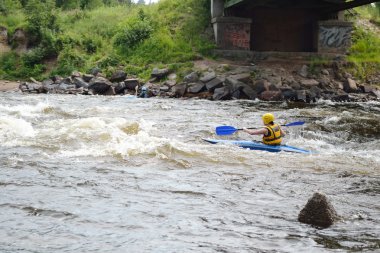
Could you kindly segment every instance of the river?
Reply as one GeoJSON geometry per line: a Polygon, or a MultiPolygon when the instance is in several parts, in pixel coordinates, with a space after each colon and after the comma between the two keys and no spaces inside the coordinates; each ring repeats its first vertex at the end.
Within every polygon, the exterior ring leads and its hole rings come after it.
{"type": "MultiPolygon", "coordinates": [[[[37,95],[25,95],[17,93],[0,93],[0,253],[35,252],[41,253],[60,252],[163,252],[342,252],[353,251],[380,252],[380,103],[335,103],[324,101],[309,105],[252,101],[222,101],[163,99],[135,99],[128,97],[37,95]],[[221,125],[240,127],[261,126],[260,116],[266,112],[273,112],[280,122],[305,121],[304,127],[287,127],[286,144],[315,151],[310,155],[283,152],[279,153],[246,150],[233,146],[208,144],[201,138],[215,138],[215,127],[221,125]],[[324,192],[342,218],[330,228],[322,229],[297,222],[298,213],[315,192],[324,192]]],[[[241,132],[224,138],[256,139],[241,132]]]]}

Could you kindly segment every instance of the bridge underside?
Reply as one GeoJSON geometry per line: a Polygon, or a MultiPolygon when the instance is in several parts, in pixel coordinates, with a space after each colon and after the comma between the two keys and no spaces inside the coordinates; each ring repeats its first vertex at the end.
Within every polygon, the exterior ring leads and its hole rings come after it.
{"type": "MultiPolygon", "coordinates": [[[[227,25],[228,21],[219,21],[225,32],[219,41],[226,40],[231,40],[233,44],[246,50],[259,51],[305,52],[318,52],[331,45],[330,51],[345,51],[349,45],[350,39],[351,27],[339,13],[340,11],[378,1],[374,0],[353,0],[349,1],[343,0],[226,0],[224,3],[224,18],[232,20],[234,17],[239,21],[232,26],[227,25]],[[325,22],[328,20],[333,22],[325,22]]],[[[222,43],[222,48],[226,45],[222,43]]]]}
{"type": "Polygon", "coordinates": [[[304,8],[318,10],[316,9],[322,10],[326,12],[333,11],[341,11],[372,3],[377,2],[377,0],[225,0],[224,6],[226,9],[230,8],[234,8],[240,6],[250,7],[252,8],[256,7],[275,8],[304,8]]]}

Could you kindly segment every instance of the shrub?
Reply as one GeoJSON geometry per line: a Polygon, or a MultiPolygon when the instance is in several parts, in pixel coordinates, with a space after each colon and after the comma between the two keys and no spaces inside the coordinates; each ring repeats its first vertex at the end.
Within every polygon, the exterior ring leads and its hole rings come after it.
{"type": "Polygon", "coordinates": [[[79,8],[80,6],[80,0],[56,0],[56,6],[65,10],[74,9],[79,8]]]}
{"type": "Polygon", "coordinates": [[[44,50],[41,48],[36,48],[22,55],[21,58],[25,66],[33,67],[34,65],[38,64],[42,61],[45,56],[44,50]]]}
{"type": "Polygon", "coordinates": [[[66,47],[63,50],[60,54],[58,58],[57,65],[57,69],[53,70],[52,74],[64,75],[68,75],[72,73],[72,71],[77,70],[82,70],[85,68],[85,64],[86,60],[85,59],[79,52],[74,49],[66,47]]]}
{"type": "Polygon", "coordinates": [[[94,9],[98,7],[103,6],[103,4],[102,0],[80,0],[80,8],[83,9],[94,9]]]}
{"type": "Polygon", "coordinates": [[[16,10],[20,9],[21,5],[19,1],[17,0],[1,0],[0,3],[0,13],[3,15],[7,15],[15,11],[16,10]]]}
{"type": "Polygon", "coordinates": [[[195,55],[192,49],[189,44],[182,40],[172,37],[169,32],[164,30],[165,29],[161,29],[158,31],[151,37],[134,49],[133,53],[128,58],[129,62],[142,65],[156,62],[157,63],[183,62],[188,60],[192,60],[195,55]]]}
{"type": "Polygon", "coordinates": [[[357,27],[354,31],[352,40],[353,44],[350,50],[350,55],[349,59],[355,61],[378,62],[380,62],[380,38],[371,32],[358,28],[357,27]]]}
{"type": "Polygon", "coordinates": [[[44,29],[45,30],[50,30],[54,32],[58,31],[59,29],[56,22],[56,17],[54,13],[55,6],[55,2],[52,0],[29,0],[27,5],[25,11],[27,22],[27,30],[33,41],[31,41],[37,45],[42,39],[44,29]]]}
{"type": "Polygon", "coordinates": [[[358,28],[354,30],[352,42],[353,43],[349,53],[348,60],[353,63],[354,68],[350,69],[354,74],[354,75],[361,79],[365,79],[373,75],[378,75],[380,67],[380,38],[375,34],[365,30],[358,28]]]}
{"type": "Polygon", "coordinates": [[[93,38],[84,38],[82,42],[82,45],[84,49],[87,53],[92,54],[97,52],[97,49],[101,47],[101,41],[93,38]]]}
{"type": "Polygon", "coordinates": [[[98,67],[102,69],[105,69],[109,67],[115,67],[119,65],[120,61],[118,56],[114,55],[108,55],[106,56],[105,56],[101,59],[96,62],[98,67]]]}
{"type": "Polygon", "coordinates": [[[25,28],[26,24],[25,23],[25,17],[22,12],[22,11],[19,10],[14,12],[13,11],[12,15],[1,15],[0,13],[0,25],[6,27],[8,30],[8,35],[12,35],[18,27],[19,28],[25,28]]]}
{"type": "Polygon", "coordinates": [[[34,77],[39,79],[45,70],[46,69],[45,65],[40,63],[36,64],[25,64],[22,57],[21,57],[16,53],[12,52],[4,55],[0,58],[0,69],[3,74],[1,74],[1,78],[13,80],[14,79],[21,79],[27,77],[34,77]]]}
{"type": "Polygon", "coordinates": [[[139,44],[145,40],[149,38],[153,31],[153,29],[149,21],[143,20],[136,20],[138,21],[128,23],[125,27],[121,29],[121,31],[116,34],[115,39],[115,45],[120,48],[127,51],[133,49],[139,44]]]}
{"type": "MultiPolygon", "coordinates": [[[[178,72],[184,69],[188,69],[184,62],[198,58],[199,53],[207,53],[213,44],[204,39],[201,34],[209,24],[209,0],[162,0],[156,5],[136,5],[127,0],[20,0],[25,10],[24,14],[27,30],[33,37],[32,44],[34,48],[24,56],[15,58],[14,63],[10,64],[17,67],[4,69],[0,68],[2,72],[13,71],[10,75],[15,76],[19,68],[33,68],[33,74],[43,70],[43,62],[47,59],[57,57],[57,64],[53,73],[62,75],[70,74],[72,70],[86,70],[91,66],[101,67],[104,72],[108,72],[121,66],[127,68],[140,77],[148,78],[152,68],[158,65],[174,64],[178,68],[178,72]],[[59,13],[55,11],[55,1],[60,9],[59,13]],[[76,7],[78,2],[82,9],[76,7]]],[[[0,14],[0,23],[9,22],[11,16],[5,18],[0,14]]],[[[22,23],[14,23],[9,27],[17,27],[22,23]]],[[[26,78],[30,75],[26,73],[22,78],[26,78]]]]}

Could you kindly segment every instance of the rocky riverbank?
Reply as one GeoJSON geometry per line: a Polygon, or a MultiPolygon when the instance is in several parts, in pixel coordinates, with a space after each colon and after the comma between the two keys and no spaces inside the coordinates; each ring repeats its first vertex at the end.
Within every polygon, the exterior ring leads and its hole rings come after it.
{"type": "Polygon", "coordinates": [[[18,82],[4,80],[0,80],[0,92],[14,91],[18,91],[19,89],[20,83],[18,82]]]}
{"type": "Polygon", "coordinates": [[[34,81],[21,83],[20,91],[30,93],[48,93],[94,95],[123,95],[130,94],[142,97],[196,98],[215,100],[244,99],[270,101],[293,101],[309,103],[322,99],[337,101],[367,101],[380,99],[379,81],[380,77],[371,84],[366,84],[358,82],[348,73],[343,70],[346,63],[337,61],[323,67],[311,67],[305,64],[279,64],[241,65],[213,63],[204,61],[196,63],[192,72],[181,78],[168,69],[153,69],[150,81],[142,82],[138,79],[121,70],[117,71],[110,77],[106,78],[99,69],[94,69],[86,75],[75,71],[71,76],[65,77],[56,76],[41,82],[34,81]],[[178,82],[179,78],[183,81],[178,82]]]}

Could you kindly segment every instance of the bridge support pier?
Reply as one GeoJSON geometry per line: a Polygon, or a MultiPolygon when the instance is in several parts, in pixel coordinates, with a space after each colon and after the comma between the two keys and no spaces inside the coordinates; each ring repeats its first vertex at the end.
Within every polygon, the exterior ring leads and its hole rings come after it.
{"type": "MultiPolygon", "coordinates": [[[[278,51],[283,52],[308,52],[340,54],[345,54],[350,46],[351,41],[352,23],[344,21],[344,13],[342,7],[338,4],[345,1],[315,1],[317,8],[305,1],[299,1],[283,0],[281,4],[277,1],[229,0],[211,0],[211,11],[212,21],[216,44],[219,49],[234,51],[240,50],[243,53],[250,50],[264,52],[278,51]],[[318,2],[329,2],[331,5],[326,5],[318,2]],[[282,4],[289,8],[281,8],[282,4]]],[[[356,0],[351,2],[358,2],[363,0],[356,0]]]]}
{"type": "Polygon", "coordinates": [[[224,0],[211,0],[211,17],[214,18],[223,16],[224,10],[224,0]]]}
{"type": "Polygon", "coordinates": [[[320,21],[318,24],[318,53],[334,53],[345,54],[348,50],[351,45],[351,34],[353,30],[353,24],[350,22],[334,20],[330,20],[326,21],[320,21]]]}
{"type": "Polygon", "coordinates": [[[230,17],[216,17],[212,19],[213,29],[214,27],[215,40],[218,48],[222,48],[228,50],[250,50],[251,26],[252,20],[248,18],[230,17]]]}

